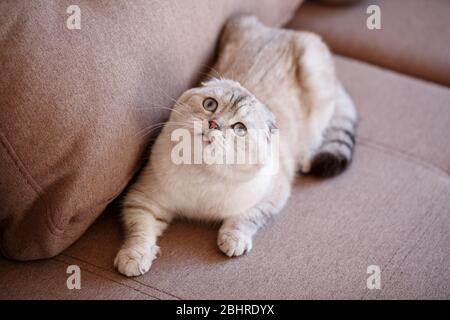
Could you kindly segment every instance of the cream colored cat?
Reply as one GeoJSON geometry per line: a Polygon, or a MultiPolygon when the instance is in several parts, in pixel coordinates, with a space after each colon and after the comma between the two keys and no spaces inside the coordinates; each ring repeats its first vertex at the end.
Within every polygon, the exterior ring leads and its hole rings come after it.
{"type": "Polygon", "coordinates": [[[255,17],[239,17],[228,22],[221,36],[218,60],[211,72],[211,78],[199,87],[191,89],[182,94],[173,108],[168,124],[164,127],[153,148],[150,159],[136,183],[131,187],[124,201],[123,216],[126,238],[115,259],[115,267],[125,276],[138,276],[148,271],[159,250],[157,239],[174,218],[181,217],[222,222],[217,241],[220,250],[228,256],[239,256],[251,250],[253,236],[266,221],[281,211],[289,197],[292,183],[298,171],[325,176],[331,176],[340,173],[352,159],[356,114],[354,105],[336,77],[334,66],[329,50],[319,37],[311,33],[277,29],[264,26],[255,17]],[[193,120],[201,121],[200,132],[204,148],[223,146],[226,153],[237,148],[224,132],[233,132],[236,139],[251,143],[272,145],[274,141],[274,133],[278,135],[278,170],[273,174],[266,174],[265,169],[272,161],[275,154],[270,151],[268,162],[253,164],[174,164],[172,151],[178,142],[173,141],[172,133],[177,129],[185,129],[195,136],[193,120]],[[263,132],[266,139],[261,141],[254,132],[263,132]]]}

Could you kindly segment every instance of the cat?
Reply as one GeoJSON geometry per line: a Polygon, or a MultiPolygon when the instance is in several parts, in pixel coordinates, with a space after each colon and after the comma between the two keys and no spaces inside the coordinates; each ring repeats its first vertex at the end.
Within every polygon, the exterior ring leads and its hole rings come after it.
{"type": "Polygon", "coordinates": [[[252,236],[271,218],[282,210],[289,198],[293,181],[299,171],[319,176],[333,176],[342,172],[352,160],[357,113],[353,102],[337,79],[331,53],[320,37],[312,33],[273,28],[263,25],[255,16],[241,16],[230,20],[225,26],[219,40],[219,56],[206,81],[198,87],[187,90],[176,101],[169,119],[154,144],[149,161],[136,181],[130,188],[124,200],[122,215],[126,238],[114,261],[115,269],[127,276],[138,276],[147,272],[160,251],[156,241],[173,219],[178,217],[221,222],[217,240],[218,248],[229,257],[244,255],[252,249],[252,236]],[[220,145],[224,153],[238,150],[225,133],[232,131],[235,139],[270,146],[277,139],[277,170],[269,174],[263,172],[266,167],[273,164],[274,151],[266,152],[265,162],[237,164],[177,164],[172,160],[175,144],[172,134],[176,129],[183,129],[201,138],[203,148],[220,145]],[[199,131],[195,133],[193,121],[200,121],[199,131]],[[265,139],[256,139],[257,135],[258,131],[265,139]]]}

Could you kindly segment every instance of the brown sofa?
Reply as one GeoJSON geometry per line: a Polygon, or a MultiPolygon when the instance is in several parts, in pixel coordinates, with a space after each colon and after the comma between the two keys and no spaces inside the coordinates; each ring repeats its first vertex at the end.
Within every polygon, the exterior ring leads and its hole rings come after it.
{"type": "Polygon", "coordinates": [[[113,4],[78,0],[83,24],[80,30],[68,30],[65,26],[69,1],[11,1],[0,2],[0,142],[0,237],[0,247],[5,258],[0,258],[0,298],[127,299],[186,299],[349,298],[353,299],[412,298],[450,299],[450,56],[449,29],[450,2],[443,0],[363,1],[350,6],[327,6],[306,2],[295,12],[299,0],[268,1],[196,1],[195,5],[186,3],[117,2],[113,4]],[[349,170],[339,177],[327,180],[299,177],[288,205],[273,223],[256,236],[254,249],[249,255],[235,259],[227,259],[216,247],[216,227],[180,222],[173,225],[161,240],[162,255],[145,276],[129,279],[115,272],[111,264],[122,237],[118,216],[121,193],[145,157],[145,150],[151,138],[137,139],[147,125],[165,120],[172,99],[198,81],[211,63],[218,34],[226,18],[241,13],[253,13],[270,25],[284,25],[288,28],[317,31],[334,50],[339,75],[357,104],[360,116],[355,160],[349,170]],[[382,11],[382,30],[368,30],[365,24],[367,5],[377,3],[382,11]],[[70,291],[66,285],[68,265],[79,265],[82,272],[82,289],[70,291]],[[381,290],[370,290],[366,287],[367,269],[371,264],[381,267],[381,290]],[[21,262],[11,260],[49,259],[21,262]]]}

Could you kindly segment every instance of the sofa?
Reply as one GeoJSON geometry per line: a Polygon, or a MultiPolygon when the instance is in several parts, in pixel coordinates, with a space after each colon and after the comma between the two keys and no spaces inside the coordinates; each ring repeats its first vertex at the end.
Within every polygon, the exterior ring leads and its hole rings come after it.
{"type": "Polygon", "coordinates": [[[80,28],[69,28],[67,22],[76,12],[68,9],[73,1],[23,1],[5,0],[0,3],[0,251],[0,299],[399,299],[450,299],[450,106],[450,2],[443,0],[364,0],[345,5],[332,5],[319,2],[294,0],[270,1],[205,0],[190,2],[116,1],[76,1],[82,17],[80,28]],[[149,126],[165,122],[174,98],[200,81],[214,61],[214,54],[220,30],[227,19],[238,14],[254,14],[267,24],[297,30],[307,30],[319,33],[334,53],[338,75],[357,105],[359,116],[354,160],[346,172],[330,180],[299,175],[287,205],[278,217],[255,236],[253,250],[247,255],[231,259],[221,253],[216,244],[218,226],[184,221],[176,221],[159,241],[162,253],[146,275],[128,279],[113,270],[113,260],[123,238],[119,215],[122,196],[146,160],[158,130],[142,135],[149,126]],[[375,3],[381,10],[381,29],[369,30],[366,25],[368,7],[375,3]],[[81,289],[70,288],[67,282],[74,264],[81,269],[81,289]],[[369,286],[373,270],[378,270],[380,287],[369,286]]]}

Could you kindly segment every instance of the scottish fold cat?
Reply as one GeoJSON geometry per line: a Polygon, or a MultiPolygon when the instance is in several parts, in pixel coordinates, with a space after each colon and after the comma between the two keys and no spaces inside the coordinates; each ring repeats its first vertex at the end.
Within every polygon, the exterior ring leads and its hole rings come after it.
{"type": "Polygon", "coordinates": [[[221,222],[216,243],[220,250],[229,257],[244,255],[252,249],[254,234],[270,219],[282,210],[289,198],[293,181],[299,171],[320,176],[333,176],[343,171],[351,161],[355,142],[356,109],[352,101],[336,77],[334,64],[330,52],[319,36],[311,33],[271,28],[260,23],[254,16],[245,16],[231,19],[225,26],[220,39],[218,59],[207,78],[200,86],[188,90],[181,95],[173,107],[169,120],[155,142],[149,161],[136,181],[130,188],[124,200],[122,214],[126,237],[113,263],[119,272],[127,276],[138,276],[148,271],[159,251],[156,240],[176,217],[221,222]],[[222,159],[231,153],[243,152],[245,159],[249,159],[262,149],[262,161],[244,162],[205,163],[202,152],[209,151],[222,159]],[[189,143],[184,150],[179,150],[180,140],[176,132],[189,133],[196,142],[189,143]]]}

